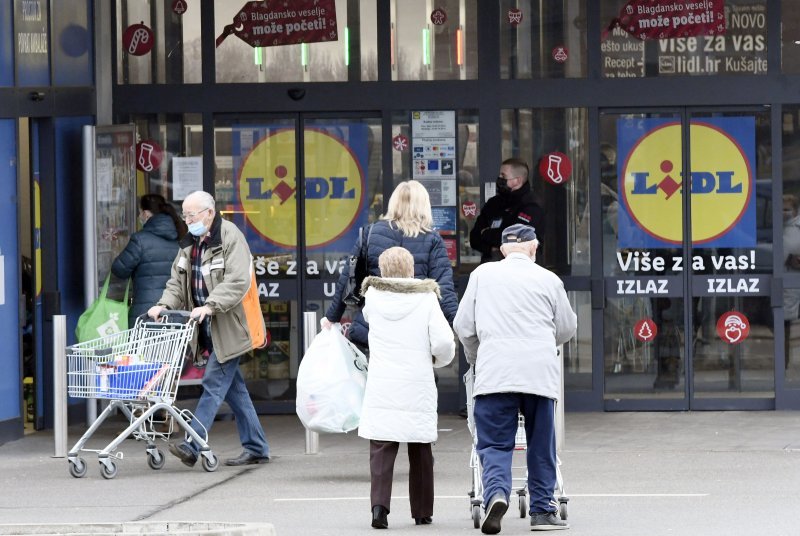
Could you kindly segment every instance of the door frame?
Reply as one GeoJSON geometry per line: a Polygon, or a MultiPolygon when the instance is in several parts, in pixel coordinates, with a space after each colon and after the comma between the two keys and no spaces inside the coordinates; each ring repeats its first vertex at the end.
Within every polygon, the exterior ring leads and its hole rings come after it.
{"type": "MultiPolygon", "coordinates": [[[[593,352],[599,364],[593,369],[599,373],[602,406],[605,411],[676,411],[699,410],[775,410],[776,401],[782,388],[783,371],[775,365],[774,397],[696,397],[694,383],[694,359],[693,336],[684,336],[682,343],[683,398],[648,398],[644,395],[628,398],[617,398],[612,395],[606,395],[605,346],[604,337],[593,337],[593,352]]],[[[738,112],[763,114],[767,106],[656,106],[644,108],[598,108],[597,131],[599,135],[601,118],[606,115],[645,114],[676,114],[681,122],[682,144],[681,173],[688,178],[691,166],[690,131],[692,117],[700,113],[712,114],[738,112]]],[[[693,315],[692,306],[698,283],[712,274],[696,275],[692,272],[691,261],[693,250],[691,243],[691,195],[682,194],[683,220],[681,255],[685,269],[679,275],[669,276],[677,285],[683,301],[683,334],[693,334],[693,315]]],[[[770,273],[763,276],[767,290],[758,295],[771,297],[770,305],[773,312],[774,354],[776,364],[783,358],[782,344],[777,344],[783,337],[781,289],[770,273]]],[[[602,334],[606,331],[604,313],[606,306],[606,297],[610,295],[609,284],[617,279],[604,275],[602,263],[597,263],[593,277],[603,281],[603,285],[593,285],[593,304],[600,306],[594,319],[602,325],[602,334]],[[599,291],[602,296],[595,296],[599,291]]],[[[781,222],[776,210],[781,205],[775,201],[781,197],[781,188],[774,185],[781,181],[780,160],[773,157],[772,172],[773,181],[772,194],[772,205],[773,237],[778,236],[776,222],[781,222]]],[[[599,208],[601,204],[600,187],[591,190],[593,205],[599,208]]],[[[597,150],[593,151],[594,169],[600,170],[600,145],[598,136],[597,150]]],[[[770,134],[770,140],[774,155],[776,142],[775,129],[773,124],[770,134]]],[[[773,247],[772,262],[775,267],[780,254],[779,247],[773,247]]],[[[594,216],[599,220],[602,216],[600,210],[596,210],[594,216]]],[[[595,247],[602,248],[601,242],[595,239],[595,247]]],[[[600,229],[601,223],[593,228],[600,229]]],[[[774,112],[771,121],[775,121],[774,112]]]]}

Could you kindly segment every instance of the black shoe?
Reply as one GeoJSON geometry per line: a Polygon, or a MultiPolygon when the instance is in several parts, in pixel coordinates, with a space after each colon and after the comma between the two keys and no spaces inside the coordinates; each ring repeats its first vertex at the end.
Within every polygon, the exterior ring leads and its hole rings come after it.
{"type": "Polygon", "coordinates": [[[388,509],[381,505],[377,505],[372,507],[372,520],[371,527],[378,529],[384,529],[388,528],[388,520],[387,518],[389,511],[388,509]]]}
{"type": "Polygon", "coordinates": [[[415,520],[415,524],[418,525],[423,525],[432,524],[432,518],[428,516],[429,517],[423,517],[419,518],[419,517],[414,518],[415,520]]]}
{"type": "Polygon", "coordinates": [[[228,466],[237,466],[253,464],[270,463],[270,456],[257,456],[245,450],[237,457],[226,460],[225,464],[228,466]]]}
{"type": "Polygon", "coordinates": [[[177,444],[173,443],[169,445],[169,449],[170,453],[180,459],[183,464],[189,467],[193,467],[197,461],[197,457],[188,447],[183,444],[177,444]]]}
{"type": "Polygon", "coordinates": [[[557,513],[551,512],[544,513],[535,513],[531,515],[531,530],[534,531],[559,530],[568,529],[569,527],[568,523],[560,518],[557,513]]]}
{"type": "Polygon", "coordinates": [[[508,508],[508,501],[502,493],[496,493],[489,502],[485,510],[485,516],[481,528],[482,533],[487,534],[498,534],[501,530],[501,521],[508,508]]]}

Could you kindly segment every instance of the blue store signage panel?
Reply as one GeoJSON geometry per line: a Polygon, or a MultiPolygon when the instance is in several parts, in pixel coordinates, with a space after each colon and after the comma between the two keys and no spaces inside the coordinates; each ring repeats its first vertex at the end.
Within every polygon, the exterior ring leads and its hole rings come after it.
{"type": "Polygon", "coordinates": [[[14,77],[13,60],[14,44],[12,30],[12,15],[11,4],[8,2],[0,2],[0,86],[14,86],[14,77]]]}
{"type": "Polygon", "coordinates": [[[18,74],[17,81],[17,86],[50,86],[49,59],[48,0],[14,0],[14,36],[18,74]]]}

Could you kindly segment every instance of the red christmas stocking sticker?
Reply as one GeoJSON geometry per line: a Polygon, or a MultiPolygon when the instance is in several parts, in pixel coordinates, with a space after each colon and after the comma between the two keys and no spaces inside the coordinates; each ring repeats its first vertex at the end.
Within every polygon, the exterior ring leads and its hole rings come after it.
{"type": "Polygon", "coordinates": [[[164,155],[163,150],[159,144],[152,140],[144,140],[136,144],[136,167],[141,171],[146,172],[150,172],[158,169],[162,163],[164,155]]]}
{"type": "Polygon", "coordinates": [[[722,340],[730,344],[738,344],[742,342],[749,336],[750,328],[749,321],[745,315],[736,311],[732,311],[724,314],[719,318],[716,327],[717,333],[722,340]]]}
{"type": "Polygon", "coordinates": [[[568,182],[572,169],[572,165],[568,156],[561,152],[552,152],[543,156],[539,163],[539,172],[541,177],[546,181],[552,184],[556,185],[568,182]]]}

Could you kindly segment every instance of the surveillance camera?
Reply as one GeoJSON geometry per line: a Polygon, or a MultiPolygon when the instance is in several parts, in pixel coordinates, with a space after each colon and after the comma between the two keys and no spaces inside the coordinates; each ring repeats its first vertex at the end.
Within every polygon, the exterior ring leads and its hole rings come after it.
{"type": "Polygon", "coordinates": [[[305,90],[301,88],[292,88],[288,90],[288,92],[289,97],[293,100],[298,101],[304,98],[305,94],[305,90]]]}
{"type": "Polygon", "coordinates": [[[35,101],[33,102],[43,101],[45,98],[45,92],[41,91],[33,91],[29,93],[29,96],[30,100],[35,101]]]}

